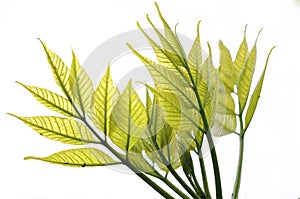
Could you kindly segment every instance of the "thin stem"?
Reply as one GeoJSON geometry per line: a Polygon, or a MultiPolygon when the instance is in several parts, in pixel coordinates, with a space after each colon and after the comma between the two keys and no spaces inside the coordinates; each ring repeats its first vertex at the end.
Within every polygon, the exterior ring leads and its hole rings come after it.
{"type": "Polygon", "coordinates": [[[214,174],[216,191],[216,197],[217,199],[221,199],[223,198],[222,193],[222,188],[221,184],[220,173],[218,163],[218,161],[215,148],[211,133],[209,127],[206,116],[204,112],[204,110],[196,84],[192,75],[191,71],[189,67],[186,67],[187,70],[193,86],[193,89],[195,93],[200,110],[201,110],[200,113],[201,114],[204,126],[204,129],[207,131],[206,134],[210,149],[211,149],[211,156],[214,170],[214,174]]]}
{"type": "Polygon", "coordinates": [[[162,196],[167,199],[176,199],[168,193],[153,181],[144,174],[139,172],[135,167],[135,166],[131,164],[128,160],[125,159],[115,150],[106,142],[104,142],[104,141],[98,134],[90,125],[84,118],[81,118],[82,121],[88,128],[99,140],[108,150],[112,152],[114,156],[115,156],[125,165],[131,170],[139,177],[143,180],[162,196]]]}
{"type": "Polygon", "coordinates": [[[161,180],[167,185],[180,196],[183,198],[181,199],[191,199],[179,189],[171,182],[166,178],[162,177],[161,180]]]}
{"type": "Polygon", "coordinates": [[[244,143],[244,136],[240,136],[240,137],[239,141],[240,140],[239,157],[237,171],[236,176],[235,183],[232,195],[232,199],[238,199],[239,190],[241,181],[242,166],[243,162],[244,143]]]}
{"type": "Polygon", "coordinates": [[[211,155],[213,166],[215,179],[216,193],[216,198],[218,199],[222,199],[222,190],[221,183],[220,172],[218,164],[217,156],[213,141],[212,137],[211,136],[210,130],[208,130],[207,135],[206,133],[208,141],[210,149],[211,149],[211,155]]]}
{"type": "Polygon", "coordinates": [[[175,178],[189,194],[194,198],[200,198],[197,195],[185,182],[178,174],[174,169],[167,159],[166,158],[162,152],[160,148],[157,143],[156,138],[150,128],[148,128],[149,131],[152,136],[151,136],[153,144],[154,144],[155,148],[157,151],[162,160],[164,165],[168,168],[171,173],[175,178]]]}
{"type": "Polygon", "coordinates": [[[207,199],[207,197],[203,190],[202,189],[200,185],[194,172],[193,170],[192,174],[192,178],[194,182],[194,186],[195,186],[194,188],[200,196],[202,199],[207,199]]]}
{"type": "Polygon", "coordinates": [[[204,189],[207,199],[211,199],[210,191],[209,190],[207,178],[206,172],[205,165],[202,154],[201,149],[198,149],[198,154],[200,166],[201,170],[202,178],[204,189]]]}

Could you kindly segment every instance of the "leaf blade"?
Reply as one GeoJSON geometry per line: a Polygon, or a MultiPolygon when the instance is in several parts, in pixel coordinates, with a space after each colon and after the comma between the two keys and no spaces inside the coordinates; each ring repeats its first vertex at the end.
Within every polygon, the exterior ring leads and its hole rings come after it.
{"type": "Polygon", "coordinates": [[[66,150],[56,153],[53,154],[47,157],[38,157],[30,156],[23,158],[26,160],[35,159],[33,160],[38,160],[51,163],[56,164],[67,166],[78,167],[83,167],[102,166],[106,166],[110,165],[121,164],[120,163],[114,160],[109,156],[103,152],[98,149],[94,148],[77,148],[79,149],[74,149],[66,150]]]}
{"type": "Polygon", "coordinates": [[[86,126],[79,122],[75,120],[71,119],[52,116],[43,116],[27,117],[23,117],[11,114],[8,114],[20,120],[29,126],[38,133],[46,138],[61,142],[63,143],[77,145],[81,145],[87,143],[95,143],[100,144],[94,138],[86,126]]]}

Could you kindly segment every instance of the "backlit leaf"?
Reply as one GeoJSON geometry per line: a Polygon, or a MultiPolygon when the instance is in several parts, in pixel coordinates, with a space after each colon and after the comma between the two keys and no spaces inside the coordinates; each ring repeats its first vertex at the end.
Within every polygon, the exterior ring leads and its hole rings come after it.
{"type": "Polygon", "coordinates": [[[52,116],[43,116],[27,117],[23,117],[10,114],[10,115],[15,117],[22,121],[29,126],[38,133],[43,136],[47,138],[67,144],[80,145],[87,143],[98,143],[87,128],[87,127],[80,122],[72,119],[52,116]]]}
{"type": "Polygon", "coordinates": [[[67,97],[69,100],[71,97],[71,91],[69,80],[69,76],[70,74],[69,69],[57,54],[56,54],[47,47],[45,43],[40,40],[41,43],[47,56],[48,62],[52,70],[53,75],[56,82],[63,92],[67,97]]]}
{"type": "Polygon", "coordinates": [[[103,132],[107,134],[108,134],[109,129],[110,119],[114,103],[115,103],[117,96],[117,92],[114,86],[110,73],[110,69],[109,65],[106,71],[106,72],[102,78],[94,94],[94,97],[93,110],[91,114],[91,117],[96,127],[103,132]]]}
{"type": "Polygon", "coordinates": [[[77,149],[72,149],[59,152],[51,155],[47,157],[39,157],[29,156],[23,159],[27,160],[32,159],[33,159],[51,163],[56,164],[65,165],[63,166],[82,167],[101,166],[105,166],[119,164],[121,163],[114,160],[109,156],[103,152],[98,149],[94,148],[79,148],[77,149]]]}
{"type": "Polygon", "coordinates": [[[258,100],[259,102],[260,95],[262,88],[264,80],[265,74],[267,67],[269,58],[271,53],[274,48],[274,46],[270,51],[268,55],[264,69],[258,82],[256,87],[255,88],[251,97],[250,101],[245,118],[245,129],[247,129],[251,121],[257,106],[258,100]]]}
{"type": "Polygon", "coordinates": [[[40,103],[44,105],[50,109],[55,111],[61,114],[63,114],[70,117],[76,116],[72,105],[69,100],[57,94],[46,89],[33,86],[29,86],[18,82],[17,83],[21,85],[31,93],[40,103]]]}
{"type": "Polygon", "coordinates": [[[255,44],[252,49],[247,60],[245,65],[244,66],[239,77],[237,88],[238,96],[240,108],[240,112],[243,112],[244,109],[248,98],[252,80],[255,66],[256,60],[256,44],[255,44]]]}
{"type": "Polygon", "coordinates": [[[219,69],[220,77],[222,81],[226,87],[230,92],[234,92],[234,83],[235,85],[234,79],[234,75],[233,64],[230,52],[229,51],[222,41],[219,41],[220,57],[220,65],[219,69]]]}
{"type": "Polygon", "coordinates": [[[72,62],[69,79],[73,102],[76,104],[83,114],[84,115],[90,111],[91,105],[93,97],[93,85],[91,80],[79,63],[76,56],[74,52],[72,50],[72,62]]]}
{"type": "MultiPolygon", "coordinates": [[[[244,33],[244,38],[242,42],[236,55],[235,61],[233,62],[234,74],[234,78],[235,84],[238,84],[239,78],[240,75],[246,63],[247,58],[248,54],[248,47],[246,39],[244,33]]],[[[245,30],[246,32],[246,27],[245,30]]]]}
{"type": "Polygon", "coordinates": [[[132,146],[139,140],[141,135],[145,132],[147,125],[147,115],[146,110],[144,106],[136,92],[132,86],[130,81],[127,86],[123,93],[120,95],[119,99],[113,109],[111,116],[111,121],[109,135],[110,139],[120,148],[125,151],[129,151],[132,146]]]}

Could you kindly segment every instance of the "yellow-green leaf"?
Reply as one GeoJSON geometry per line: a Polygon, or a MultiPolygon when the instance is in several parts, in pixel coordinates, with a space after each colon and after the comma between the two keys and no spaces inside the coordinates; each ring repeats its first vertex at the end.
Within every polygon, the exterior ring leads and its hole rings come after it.
{"type": "Polygon", "coordinates": [[[200,38],[200,33],[199,29],[200,25],[200,21],[199,20],[197,27],[197,35],[195,39],[192,47],[188,56],[188,64],[191,70],[195,82],[197,86],[198,85],[200,80],[200,69],[202,65],[202,52],[200,38]]]}
{"type": "Polygon", "coordinates": [[[45,43],[40,40],[41,43],[47,56],[48,62],[52,70],[53,75],[55,80],[57,84],[61,89],[68,99],[71,97],[69,78],[69,69],[57,54],[56,54],[47,47],[45,43]]]}
{"type": "Polygon", "coordinates": [[[160,18],[163,23],[164,27],[165,34],[165,38],[168,44],[169,45],[164,45],[166,43],[162,41],[162,45],[163,44],[165,49],[176,55],[177,55],[178,59],[180,59],[182,64],[180,65],[184,66],[186,65],[185,61],[185,57],[186,57],[182,46],[176,34],[172,31],[170,27],[162,15],[159,8],[157,3],[155,1],[155,5],[156,7],[160,18]]]}
{"type": "Polygon", "coordinates": [[[84,167],[101,166],[105,166],[119,164],[121,163],[114,160],[108,155],[98,149],[94,148],[79,148],[77,149],[72,149],[63,151],[56,153],[53,154],[47,157],[38,157],[30,156],[23,158],[26,160],[32,159],[36,160],[40,160],[46,162],[67,166],[78,167],[84,167]]]}
{"type": "Polygon", "coordinates": [[[131,49],[136,56],[144,63],[151,75],[155,83],[156,88],[158,88],[166,91],[170,91],[174,93],[188,104],[188,106],[192,107],[198,110],[198,106],[195,94],[193,91],[191,86],[187,79],[186,79],[180,75],[176,69],[158,64],[147,58],[138,53],[138,52],[131,47],[131,49]]]}
{"type": "Polygon", "coordinates": [[[269,58],[271,53],[274,48],[274,46],[270,51],[268,55],[264,69],[258,82],[256,87],[255,88],[251,97],[250,101],[245,118],[245,129],[247,129],[251,121],[257,106],[258,100],[259,102],[260,95],[262,88],[266,71],[268,63],[269,58]]]}
{"type": "Polygon", "coordinates": [[[146,110],[143,104],[138,95],[132,86],[130,81],[124,91],[120,96],[113,109],[111,116],[111,121],[109,135],[110,139],[120,148],[125,151],[129,151],[134,144],[139,140],[141,135],[145,132],[147,125],[147,115],[146,110]]]}
{"type": "Polygon", "coordinates": [[[255,67],[256,59],[256,44],[255,44],[252,49],[250,53],[246,63],[243,68],[239,77],[237,88],[238,96],[240,108],[240,113],[242,113],[244,109],[248,98],[252,80],[255,67]]]}
{"type": "Polygon", "coordinates": [[[46,89],[33,86],[29,86],[18,82],[17,83],[21,85],[31,93],[35,98],[38,101],[42,104],[50,109],[55,111],[61,114],[71,117],[77,117],[77,116],[74,112],[73,114],[74,110],[73,107],[69,100],[57,94],[46,89]]]}
{"type": "Polygon", "coordinates": [[[69,79],[73,102],[77,105],[80,110],[84,115],[90,111],[92,101],[93,97],[93,85],[91,80],[79,63],[76,56],[74,52],[72,50],[72,62],[69,79]]]}
{"type": "MultiPolygon", "coordinates": [[[[235,61],[233,62],[234,74],[234,78],[235,84],[238,84],[240,73],[241,75],[242,70],[244,67],[245,66],[248,54],[248,47],[246,39],[244,34],[244,38],[242,42],[236,55],[235,61]]],[[[246,32],[246,29],[245,30],[246,32]]]]}
{"type": "Polygon", "coordinates": [[[47,138],[67,144],[80,145],[87,143],[98,143],[87,128],[87,127],[80,122],[72,119],[52,116],[43,116],[27,117],[23,117],[10,114],[12,116],[17,118],[22,121],[29,126],[38,133],[43,136],[47,138]]]}
{"type": "Polygon", "coordinates": [[[227,48],[223,43],[222,41],[219,41],[220,57],[220,64],[219,71],[220,77],[222,81],[226,87],[230,92],[234,92],[234,86],[235,82],[234,81],[234,77],[233,64],[230,52],[227,48]]]}
{"type": "Polygon", "coordinates": [[[150,91],[154,94],[157,100],[159,105],[161,105],[166,113],[167,117],[166,121],[170,124],[171,127],[177,130],[185,131],[189,131],[196,130],[199,128],[199,119],[200,121],[199,113],[194,109],[187,108],[185,103],[181,103],[176,95],[170,92],[168,92],[153,88],[149,86],[147,86],[150,91]]]}
{"type": "Polygon", "coordinates": [[[114,86],[110,73],[110,69],[109,65],[106,71],[106,72],[102,78],[94,94],[93,110],[91,114],[91,117],[96,127],[107,135],[109,130],[110,118],[112,112],[113,106],[117,98],[117,92],[114,86]]]}

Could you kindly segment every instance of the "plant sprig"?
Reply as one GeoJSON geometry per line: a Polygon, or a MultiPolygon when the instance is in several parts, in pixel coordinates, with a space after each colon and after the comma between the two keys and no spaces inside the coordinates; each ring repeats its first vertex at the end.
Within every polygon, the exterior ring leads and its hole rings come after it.
{"type": "Polygon", "coordinates": [[[220,56],[220,65],[217,70],[212,64],[212,51],[208,43],[209,55],[203,58],[200,39],[199,22],[197,28],[197,34],[190,52],[186,54],[176,32],[172,30],[164,18],[157,4],[155,4],[160,18],[164,27],[164,33],[160,33],[147,14],[147,19],[158,36],[160,43],[156,42],[144,31],[138,22],[139,28],[151,45],[157,57],[157,61],[151,60],[141,54],[128,44],[133,53],[142,61],[154,80],[155,86],[144,84],[146,88],[146,103],[144,104],[130,82],[121,94],[114,83],[110,73],[110,65],[95,90],[91,80],[80,64],[74,52],[72,52],[72,62],[69,68],[60,57],[48,48],[44,42],[40,40],[57,85],[62,89],[62,96],[47,89],[18,83],[31,93],[39,102],[62,116],[45,116],[25,117],[9,114],[22,121],[38,133],[47,138],[78,147],[56,153],[47,157],[39,157],[29,156],[24,159],[34,159],[61,165],[79,167],[108,166],[123,164],[165,198],[204,199],[212,199],[211,192],[208,182],[204,160],[202,155],[203,139],[207,139],[211,152],[215,186],[215,198],[223,199],[220,170],[213,136],[224,136],[231,133],[238,134],[240,142],[240,150],[236,178],[232,198],[237,199],[241,180],[242,165],[244,144],[244,137],[254,114],[260,95],[271,50],[269,54],[262,74],[248,102],[257,55],[256,42],[249,52],[245,34],[234,61],[229,51],[222,41],[219,42],[220,56]],[[200,180],[194,162],[198,160],[202,179],[200,180]],[[170,188],[171,192],[165,190],[157,184],[160,181],[170,188]],[[178,169],[183,169],[184,177],[179,174],[178,169]],[[237,95],[237,102],[231,95],[237,95]],[[221,133],[214,130],[221,129],[221,133]],[[174,177],[170,179],[168,173],[174,177]],[[236,106],[239,106],[236,114],[236,106]],[[239,125],[240,131],[236,130],[239,125]],[[105,147],[107,151],[100,148],[105,147]]]}

